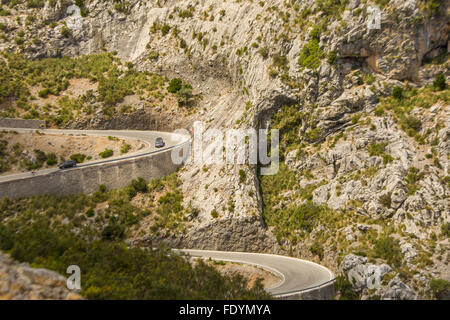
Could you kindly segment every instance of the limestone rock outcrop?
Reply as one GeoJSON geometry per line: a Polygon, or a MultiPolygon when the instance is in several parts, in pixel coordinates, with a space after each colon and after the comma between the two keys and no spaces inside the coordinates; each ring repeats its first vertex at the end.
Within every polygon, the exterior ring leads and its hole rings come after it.
{"type": "Polygon", "coordinates": [[[0,252],[0,300],[79,300],[83,298],[76,292],[67,289],[66,282],[66,278],[55,272],[45,269],[31,268],[27,263],[19,263],[10,258],[7,254],[0,252]]]}

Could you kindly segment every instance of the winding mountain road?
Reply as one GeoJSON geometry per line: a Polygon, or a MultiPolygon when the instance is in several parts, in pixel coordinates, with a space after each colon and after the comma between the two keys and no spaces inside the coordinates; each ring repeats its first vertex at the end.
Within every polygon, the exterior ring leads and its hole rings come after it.
{"type": "MultiPolygon", "coordinates": [[[[335,278],[333,273],[325,267],[312,262],[295,258],[277,255],[254,253],[210,251],[208,250],[174,249],[177,253],[187,254],[193,257],[225,261],[229,261],[257,266],[273,273],[281,279],[279,283],[267,290],[276,297],[286,297],[318,288],[324,286],[333,282],[335,278]]],[[[171,133],[148,131],[114,130],[74,130],[42,129],[0,128],[0,131],[15,131],[20,133],[37,131],[47,134],[62,134],[86,136],[112,136],[128,140],[132,139],[141,141],[145,146],[138,151],[121,156],[109,158],[105,160],[99,160],[87,162],[79,165],[76,167],[83,167],[118,161],[160,152],[183,144],[189,141],[187,137],[171,133]],[[157,149],[154,145],[156,137],[162,137],[165,142],[165,147],[157,149]]],[[[48,168],[33,173],[29,172],[0,176],[0,182],[47,174],[57,171],[62,171],[57,168],[48,168]]]]}
{"type": "MultiPolygon", "coordinates": [[[[145,146],[145,147],[135,152],[120,156],[112,157],[105,159],[86,162],[82,164],[77,165],[77,167],[84,167],[128,159],[159,152],[175,147],[184,143],[189,139],[183,136],[167,132],[145,131],[123,130],[73,130],[51,129],[35,129],[13,128],[6,128],[0,127],[0,131],[14,131],[20,133],[34,132],[38,131],[44,134],[48,135],[52,134],[57,135],[66,134],[64,135],[83,136],[99,136],[106,137],[111,136],[127,140],[140,140],[145,146]],[[164,148],[155,148],[155,139],[158,137],[162,137],[165,143],[164,148]]],[[[39,170],[34,173],[28,172],[19,173],[0,176],[0,182],[7,181],[48,174],[60,170],[56,167],[39,170]]]]}
{"type": "Polygon", "coordinates": [[[195,257],[224,261],[228,261],[252,265],[260,267],[269,271],[280,277],[281,281],[273,287],[267,289],[270,293],[276,297],[283,297],[299,293],[318,288],[334,281],[335,277],[333,273],[328,269],[318,264],[308,261],[291,257],[277,255],[256,253],[228,252],[201,250],[182,249],[180,250],[173,250],[195,257]]]}

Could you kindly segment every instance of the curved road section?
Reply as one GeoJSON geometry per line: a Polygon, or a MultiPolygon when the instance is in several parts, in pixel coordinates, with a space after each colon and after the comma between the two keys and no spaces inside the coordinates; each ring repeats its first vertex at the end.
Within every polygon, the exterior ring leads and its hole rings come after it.
{"type": "MultiPolygon", "coordinates": [[[[167,150],[182,145],[190,139],[184,136],[172,133],[151,131],[117,130],[70,130],[48,129],[35,129],[13,128],[0,128],[0,131],[14,131],[19,133],[34,132],[40,132],[48,135],[53,134],[57,135],[88,136],[99,136],[106,137],[111,136],[127,140],[137,140],[142,142],[144,147],[139,150],[138,151],[121,156],[108,158],[109,159],[92,161],[77,165],[78,168],[107,163],[128,159],[135,158],[167,150]],[[158,137],[162,137],[165,143],[164,148],[155,148],[155,139],[158,137]]],[[[54,172],[61,171],[57,168],[50,168],[37,171],[35,173],[27,172],[0,176],[0,182],[7,181],[48,174],[54,172]]]]}
{"type": "Polygon", "coordinates": [[[273,287],[267,289],[269,293],[280,298],[291,296],[319,288],[333,282],[335,278],[334,274],[328,269],[318,264],[308,261],[300,259],[278,255],[254,253],[234,252],[226,252],[202,250],[197,250],[184,249],[175,251],[187,254],[193,257],[234,262],[252,265],[260,267],[274,273],[280,277],[281,281],[273,287]]]}
{"type": "MultiPolygon", "coordinates": [[[[225,252],[202,250],[194,250],[188,249],[178,250],[174,249],[174,251],[194,257],[235,262],[257,266],[275,274],[281,279],[279,283],[272,287],[267,289],[270,293],[276,297],[281,298],[292,296],[320,288],[333,282],[335,278],[333,273],[325,267],[312,262],[295,258],[277,255],[254,253],[232,252],[225,252]]],[[[107,163],[144,156],[160,152],[180,146],[189,141],[188,137],[171,133],[148,131],[106,130],[73,130],[37,129],[0,128],[2,130],[21,132],[33,132],[38,131],[47,134],[60,134],[88,136],[112,136],[128,140],[132,139],[141,141],[144,145],[139,151],[122,156],[109,158],[105,160],[92,161],[78,165],[77,167],[84,167],[107,163]],[[154,145],[156,137],[162,137],[165,142],[165,147],[157,149],[154,145]]],[[[57,168],[50,168],[37,171],[34,173],[28,172],[10,175],[0,176],[0,182],[7,181],[48,174],[57,171],[61,171],[57,168]]]]}

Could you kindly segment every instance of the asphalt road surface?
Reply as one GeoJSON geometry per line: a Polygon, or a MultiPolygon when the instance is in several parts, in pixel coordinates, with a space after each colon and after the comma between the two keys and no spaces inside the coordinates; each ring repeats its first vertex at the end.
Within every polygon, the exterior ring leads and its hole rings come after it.
{"type": "MultiPolygon", "coordinates": [[[[77,167],[84,167],[104,163],[108,163],[120,160],[128,159],[165,150],[181,144],[187,140],[187,138],[180,135],[165,132],[147,131],[121,130],[70,130],[48,129],[33,129],[11,128],[0,128],[0,131],[14,131],[20,133],[39,131],[47,135],[51,134],[55,134],[59,135],[63,134],[77,136],[112,136],[128,140],[140,140],[145,146],[145,147],[135,152],[120,156],[108,158],[103,160],[92,161],[77,165],[77,167]],[[155,139],[158,137],[162,137],[165,143],[165,147],[159,148],[155,148],[155,139]]],[[[0,182],[7,181],[40,175],[42,175],[61,170],[57,168],[51,168],[39,170],[33,173],[29,172],[0,176],[0,182]]]]}
{"type": "Polygon", "coordinates": [[[188,254],[193,257],[210,258],[214,260],[229,261],[248,264],[258,266],[277,275],[282,280],[273,287],[266,289],[275,296],[284,295],[301,292],[310,289],[321,286],[336,279],[334,275],[330,270],[322,266],[312,262],[295,258],[277,255],[253,253],[229,252],[183,249],[174,251],[188,254]]]}

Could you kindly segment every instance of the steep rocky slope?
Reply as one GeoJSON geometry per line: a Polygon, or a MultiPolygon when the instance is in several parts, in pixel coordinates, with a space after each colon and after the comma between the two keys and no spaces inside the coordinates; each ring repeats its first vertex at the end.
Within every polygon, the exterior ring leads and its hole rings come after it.
{"type": "MultiPolygon", "coordinates": [[[[448,175],[449,90],[431,85],[439,73],[448,79],[448,2],[443,0],[337,1],[207,1],[120,1],[115,4],[96,0],[83,2],[82,17],[75,21],[66,13],[71,1],[45,2],[44,8],[30,9],[19,5],[0,20],[4,27],[1,49],[17,49],[30,58],[73,56],[113,50],[124,61],[131,61],[137,69],[155,72],[170,78],[179,77],[193,85],[195,95],[202,96],[193,113],[182,117],[159,110],[170,123],[167,127],[184,127],[190,129],[194,120],[204,121],[206,128],[260,128],[275,127],[281,129],[281,177],[258,177],[257,167],[242,165],[186,165],[180,173],[185,204],[200,209],[190,218],[192,227],[186,234],[148,234],[135,241],[146,243],[164,242],[176,246],[230,250],[285,252],[320,261],[334,270],[346,274],[357,265],[360,270],[368,262],[356,260],[344,266],[349,253],[367,256],[375,264],[387,263],[393,271],[383,274],[383,288],[376,292],[368,290],[366,280],[373,272],[362,271],[363,286],[353,288],[365,297],[403,298],[430,297],[430,278],[450,279],[448,267],[448,175]],[[368,30],[368,5],[379,5],[382,9],[381,30],[368,30]],[[303,216],[312,210],[319,216],[307,229],[289,218],[298,214],[303,216]],[[43,18],[26,23],[30,15],[43,18]],[[412,293],[398,289],[408,285],[412,293]]],[[[87,125],[81,120],[75,125],[82,127],[87,125]]]]}

